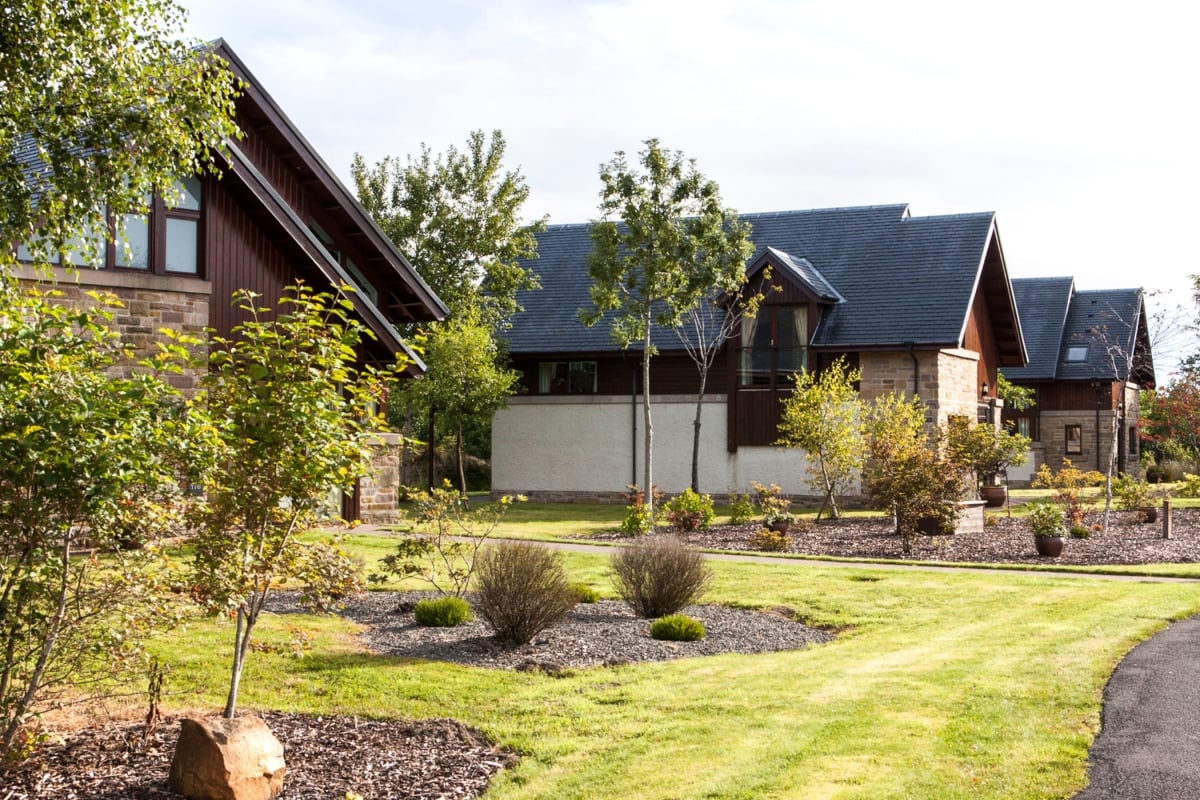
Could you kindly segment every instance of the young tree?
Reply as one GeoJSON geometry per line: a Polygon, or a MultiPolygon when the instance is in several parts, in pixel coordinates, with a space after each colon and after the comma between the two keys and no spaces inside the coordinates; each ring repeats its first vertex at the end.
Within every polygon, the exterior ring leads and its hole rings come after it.
{"type": "Polygon", "coordinates": [[[212,612],[236,617],[231,683],[223,716],[233,719],[242,672],[254,628],[272,587],[282,580],[310,573],[305,562],[311,552],[296,537],[318,521],[333,489],[349,490],[367,468],[370,410],[385,375],[355,368],[356,348],[367,331],[349,316],[350,303],[300,286],[289,287],[276,319],[255,304],[253,292],[238,292],[238,303],[252,318],[234,329],[231,339],[213,339],[201,397],[214,438],[211,465],[201,477],[206,496],[194,510],[195,548],[192,580],[205,606],[212,612]]]}
{"type": "Polygon", "coordinates": [[[36,0],[16,0],[0,7],[0,170],[0,242],[29,242],[42,257],[59,252],[83,230],[106,231],[106,211],[131,211],[143,207],[145,194],[157,186],[169,186],[174,178],[214,169],[214,154],[234,134],[233,101],[237,88],[225,65],[191,42],[180,40],[184,12],[170,0],[78,0],[49,3],[36,0]],[[40,159],[40,169],[27,170],[30,154],[40,159]]]}
{"type": "Polygon", "coordinates": [[[853,384],[861,379],[861,371],[848,369],[844,359],[840,358],[818,375],[807,371],[795,374],[793,392],[785,399],[779,429],[781,437],[777,444],[801,448],[809,457],[807,468],[811,484],[820,488],[824,496],[817,518],[829,507],[833,518],[839,518],[836,496],[848,487],[863,460],[863,417],[865,409],[853,384]]]}
{"type": "Polygon", "coordinates": [[[956,515],[955,503],[961,492],[961,476],[937,457],[937,443],[925,430],[925,406],[920,398],[906,399],[893,393],[877,398],[868,410],[866,422],[866,457],[863,470],[864,488],[874,507],[892,511],[905,554],[909,553],[920,532],[917,524],[923,519],[933,519],[944,529],[952,529],[956,515]]]}
{"type": "Polygon", "coordinates": [[[1200,374],[1185,373],[1174,378],[1155,392],[1142,391],[1142,406],[1141,437],[1155,443],[1176,442],[1191,459],[1200,458],[1200,374]]]}
{"type": "MultiPolygon", "coordinates": [[[[709,372],[729,339],[739,330],[743,320],[756,317],[763,298],[762,291],[752,291],[749,285],[744,282],[732,290],[715,289],[685,312],[681,326],[674,328],[678,338],[697,369],[700,378],[693,429],[691,469],[691,489],[699,493],[699,456],[703,405],[709,372]]],[[[763,286],[769,280],[770,272],[768,268],[763,274],[763,286]]]]}
{"type": "Polygon", "coordinates": [[[168,366],[177,352],[146,363],[149,370],[126,378],[110,376],[109,371],[132,356],[110,327],[115,298],[96,295],[94,307],[74,310],[54,301],[54,294],[22,286],[8,276],[0,278],[0,766],[13,751],[19,731],[33,713],[53,707],[62,690],[95,687],[138,668],[143,638],[171,618],[170,604],[162,602],[165,577],[152,547],[132,551],[122,547],[124,506],[136,500],[142,512],[157,512],[175,484],[172,454],[181,451],[178,393],[152,373],[168,366]],[[111,551],[102,562],[85,554],[85,547],[111,551]]]}
{"type": "Polygon", "coordinates": [[[645,427],[644,474],[649,517],[653,523],[653,432],[650,395],[650,361],[656,351],[651,334],[656,326],[669,329],[679,326],[684,314],[715,290],[734,291],[745,281],[745,261],[752,252],[748,225],[738,222],[735,212],[722,206],[718,184],[702,175],[681,152],[663,149],[657,139],[647,140],[638,160],[642,171],[629,164],[623,151],[601,168],[601,219],[592,226],[594,249],[590,262],[592,308],[581,310],[580,317],[590,327],[612,312],[612,338],[624,348],[641,342],[643,410],[645,427]]]}
{"type": "Polygon", "coordinates": [[[466,496],[467,486],[465,473],[464,428],[472,419],[488,418],[506,404],[507,399],[515,390],[518,374],[499,365],[500,355],[490,330],[482,321],[478,309],[466,309],[463,314],[435,327],[425,342],[424,356],[429,370],[408,388],[409,395],[419,400],[422,406],[437,414],[450,425],[455,434],[460,491],[466,496]]]}

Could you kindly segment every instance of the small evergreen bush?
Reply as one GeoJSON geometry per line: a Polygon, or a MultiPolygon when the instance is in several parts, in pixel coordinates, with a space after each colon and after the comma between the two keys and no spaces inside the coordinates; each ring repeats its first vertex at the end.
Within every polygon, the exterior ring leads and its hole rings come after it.
{"type": "Polygon", "coordinates": [[[432,599],[425,599],[417,602],[414,608],[414,616],[417,623],[426,627],[453,627],[473,620],[470,605],[460,597],[449,596],[432,599]]]}
{"type": "Polygon", "coordinates": [[[654,618],[672,614],[693,602],[704,590],[710,578],[710,573],[700,553],[690,548],[674,536],[655,535],[640,540],[631,545],[620,548],[612,557],[613,584],[617,592],[637,615],[647,618],[654,618]]]}
{"type": "Polygon", "coordinates": [[[665,504],[666,516],[676,531],[689,532],[706,529],[710,526],[714,515],[712,496],[706,494],[701,495],[689,488],[665,504]]]}
{"type": "Polygon", "coordinates": [[[481,551],[476,560],[476,610],[493,631],[497,639],[514,644],[524,644],[568,614],[575,605],[576,599],[563,568],[560,554],[548,548],[525,542],[508,541],[499,543],[481,551]]]}
{"type": "Polygon", "coordinates": [[[651,637],[657,640],[676,641],[697,641],[704,638],[706,632],[704,624],[700,621],[682,614],[673,614],[661,618],[653,622],[650,627],[651,637]]]}
{"type": "Polygon", "coordinates": [[[599,592],[586,583],[582,582],[572,582],[569,587],[577,603],[594,604],[601,598],[599,592]]]}
{"type": "Polygon", "coordinates": [[[1081,539],[1091,538],[1091,529],[1082,524],[1071,525],[1069,532],[1070,538],[1081,539]]]}

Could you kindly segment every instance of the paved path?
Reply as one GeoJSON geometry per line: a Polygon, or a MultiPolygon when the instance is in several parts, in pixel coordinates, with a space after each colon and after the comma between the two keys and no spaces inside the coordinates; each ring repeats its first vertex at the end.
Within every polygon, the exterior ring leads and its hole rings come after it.
{"type": "Polygon", "coordinates": [[[1090,785],[1074,798],[1078,800],[1178,800],[1200,797],[1200,615],[1175,624],[1135,647],[1119,664],[1105,690],[1101,731],[1090,752],[1090,785]]]}

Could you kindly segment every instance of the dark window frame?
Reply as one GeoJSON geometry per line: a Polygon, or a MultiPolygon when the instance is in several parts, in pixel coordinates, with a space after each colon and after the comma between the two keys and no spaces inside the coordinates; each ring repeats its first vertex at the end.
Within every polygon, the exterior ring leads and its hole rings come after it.
{"type": "Polygon", "coordinates": [[[1066,424],[1064,434],[1064,453],[1067,455],[1083,455],[1083,433],[1081,424],[1066,424]],[[1072,431],[1077,435],[1072,438],[1072,431]]]}

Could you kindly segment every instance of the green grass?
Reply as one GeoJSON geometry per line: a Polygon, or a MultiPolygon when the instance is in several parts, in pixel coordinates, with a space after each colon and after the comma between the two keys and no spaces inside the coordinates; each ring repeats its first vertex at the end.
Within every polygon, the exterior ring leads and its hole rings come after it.
{"type": "MultiPolygon", "coordinates": [[[[776,565],[717,563],[709,600],[753,608],[787,606],[814,624],[842,629],[836,642],[810,650],[753,656],[734,655],[575,671],[562,678],[370,655],[354,641],[355,625],[333,617],[266,618],[258,639],[275,645],[274,651],[252,654],[242,688],[242,706],[391,718],[454,717],[484,730],[496,743],[521,753],[521,763],[496,779],[488,798],[730,798],[797,797],[1041,798],[1069,796],[1086,784],[1086,751],[1098,727],[1101,689],[1118,660],[1131,646],[1175,620],[1200,611],[1200,593],[1191,585],[1118,582],[997,572],[959,573],[836,568],[786,561],[776,565]],[[300,659],[287,653],[293,627],[312,637],[310,653],[300,659]]],[[[170,664],[171,703],[217,707],[223,702],[231,629],[205,621],[158,644],[170,664]]],[[[606,558],[566,553],[569,576],[596,586],[609,596],[606,558]]]]}

